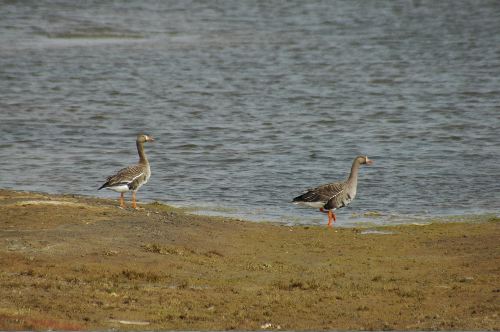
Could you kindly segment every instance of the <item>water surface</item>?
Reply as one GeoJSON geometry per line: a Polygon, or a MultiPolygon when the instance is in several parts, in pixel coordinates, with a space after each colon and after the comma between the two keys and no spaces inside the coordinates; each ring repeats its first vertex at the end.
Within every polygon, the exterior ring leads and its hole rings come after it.
{"type": "Polygon", "coordinates": [[[357,198],[349,208],[337,212],[341,225],[349,226],[362,222],[383,223],[412,222],[425,217],[497,213],[500,208],[500,7],[499,1],[356,1],[218,2],[188,1],[104,3],[99,1],[69,2],[3,1],[0,6],[0,187],[37,191],[118,197],[113,191],[96,191],[105,178],[121,167],[136,162],[135,134],[146,131],[158,140],[146,147],[153,173],[149,183],[139,191],[138,199],[194,207],[202,213],[231,215],[252,220],[274,220],[287,223],[325,224],[325,215],[289,204],[305,188],[346,178],[354,156],[366,153],[376,164],[361,169],[357,198]]]}

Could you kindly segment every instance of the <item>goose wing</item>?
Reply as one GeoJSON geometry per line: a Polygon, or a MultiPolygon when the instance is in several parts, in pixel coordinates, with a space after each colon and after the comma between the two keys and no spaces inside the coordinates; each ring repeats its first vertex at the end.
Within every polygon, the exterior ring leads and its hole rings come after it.
{"type": "Polygon", "coordinates": [[[135,165],[133,166],[127,167],[120,170],[114,175],[108,177],[106,181],[99,189],[123,185],[128,185],[141,176],[144,175],[144,169],[142,165],[135,165]]]}
{"type": "Polygon", "coordinates": [[[345,183],[339,182],[341,183],[332,183],[323,185],[315,188],[311,188],[307,190],[301,195],[294,198],[292,202],[307,202],[311,203],[316,202],[321,202],[326,204],[328,201],[337,196],[343,191],[345,187],[345,183]]]}

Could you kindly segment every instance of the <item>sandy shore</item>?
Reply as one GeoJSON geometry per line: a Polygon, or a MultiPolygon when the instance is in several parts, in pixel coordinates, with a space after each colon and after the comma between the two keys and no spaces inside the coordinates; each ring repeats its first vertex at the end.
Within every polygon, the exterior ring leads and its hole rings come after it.
{"type": "Polygon", "coordinates": [[[141,205],[145,210],[118,209],[116,201],[68,196],[60,196],[0,190],[0,330],[25,329],[86,329],[183,330],[272,329],[295,330],[356,329],[397,330],[500,330],[500,286],[500,219],[492,217],[461,223],[438,223],[425,226],[403,226],[378,228],[374,233],[361,229],[328,229],[324,227],[294,227],[191,215],[181,210],[158,204],[141,205]]]}

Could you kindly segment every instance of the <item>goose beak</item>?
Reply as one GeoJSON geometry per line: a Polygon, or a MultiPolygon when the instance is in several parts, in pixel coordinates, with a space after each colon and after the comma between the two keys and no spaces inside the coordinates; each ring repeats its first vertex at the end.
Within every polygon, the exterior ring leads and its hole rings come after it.
{"type": "Polygon", "coordinates": [[[368,159],[367,157],[366,162],[367,165],[372,165],[373,163],[373,161],[368,159]]]}
{"type": "Polygon", "coordinates": [[[153,137],[149,136],[148,138],[148,142],[154,142],[155,140],[153,137]]]}

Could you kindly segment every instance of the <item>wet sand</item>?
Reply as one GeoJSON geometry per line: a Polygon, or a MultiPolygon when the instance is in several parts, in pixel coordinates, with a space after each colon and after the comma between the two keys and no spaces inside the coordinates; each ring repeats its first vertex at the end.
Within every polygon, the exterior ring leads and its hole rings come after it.
{"type": "Polygon", "coordinates": [[[0,190],[0,330],[26,329],[85,330],[128,330],[225,330],[229,329],[338,330],[500,330],[500,256],[500,219],[491,216],[459,223],[438,223],[362,229],[288,226],[192,215],[185,211],[157,203],[142,205],[143,210],[119,209],[116,201],[95,198],[51,195],[0,190]]]}

